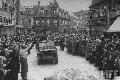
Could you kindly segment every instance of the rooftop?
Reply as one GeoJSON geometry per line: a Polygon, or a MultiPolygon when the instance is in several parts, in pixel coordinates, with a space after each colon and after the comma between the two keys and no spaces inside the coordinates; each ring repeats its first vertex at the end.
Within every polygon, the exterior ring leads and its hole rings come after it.
{"type": "Polygon", "coordinates": [[[100,3],[106,1],[104,0],[92,0],[92,4],[88,7],[92,7],[100,3]]]}

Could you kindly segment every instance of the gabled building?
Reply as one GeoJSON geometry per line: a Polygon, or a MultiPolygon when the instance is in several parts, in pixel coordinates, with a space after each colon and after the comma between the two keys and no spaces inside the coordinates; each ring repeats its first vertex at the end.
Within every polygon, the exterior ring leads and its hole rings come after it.
{"type": "Polygon", "coordinates": [[[19,7],[20,1],[18,0],[0,0],[0,34],[7,34],[7,36],[15,35],[16,33],[16,27],[19,17],[19,7]]]}
{"type": "Polygon", "coordinates": [[[90,22],[91,30],[96,31],[101,33],[107,30],[114,21],[116,18],[117,17],[116,12],[117,9],[120,8],[120,0],[92,0],[92,3],[89,8],[90,8],[91,21],[90,22]]]}
{"type": "Polygon", "coordinates": [[[20,11],[20,27],[16,28],[18,29],[18,33],[23,34],[30,33],[31,30],[37,33],[39,33],[49,31],[53,32],[55,31],[59,31],[64,32],[64,28],[65,29],[70,26],[70,16],[67,11],[64,11],[66,10],[60,8],[58,2],[55,0],[52,3],[51,1],[49,5],[42,6],[41,7],[40,2],[39,0],[37,5],[29,6],[21,6],[20,11]]]}
{"type": "Polygon", "coordinates": [[[60,8],[58,2],[55,0],[52,2],[49,3],[51,4],[44,6],[40,6],[40,1],[38,1],[38,5],[33,6],[33,14],[34,14],[33,18],[34,24],[33,28],[35,29],[37,33],[44,31],[50,31],[52,32],[57,31],[61,31],[63,32],[65,27],[69,26],[69,22],[70,16],[69,17],[68,12],[60,8]]]}

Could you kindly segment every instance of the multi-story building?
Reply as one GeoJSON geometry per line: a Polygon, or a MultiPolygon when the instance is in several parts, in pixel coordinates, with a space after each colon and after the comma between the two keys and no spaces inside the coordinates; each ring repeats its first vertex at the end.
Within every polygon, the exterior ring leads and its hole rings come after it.
{"type": "Polygon", "coordinates": [[[55,0],[51,3],[50,1],[50,4],[45,6],[40,6],[40,1],[38,1],[38,5],[35,5],[33,8],[33,15],[34,13],[33,18],[33,22],[34,26],[33,26],[37,33],[41,31],[52,31],[52,32],[56,31],[60,31],[64,32],[65,27],[71,26],[70,25],[69,19],[70,17],[68,14],[68,12],[60,8],[58,2],[55,0]]]}
{"type": "Polygon", "coordinates": [[[15,25],[16,25],[18,21],[16,20],[18,20],[18,16],[19,4],[20,3],[19,0],[0,0],[0,34],[7,34],[8,36],[15,35],[16,31],[15,30],[15,25]]]}
{"type": "Polygon", "coordinates": [[[64,32],[64,29],[70,26],[70,15],[68,15],[68,12],[60,8],[56,0],[54,0],[51,4],[51,1],[49,5],[42,6],[40,5],[40,1],[38,1],[38,5],[30,6],[21,6],[20,11],[20,27],[17,28],[18,32],[18,33],[23,34],[25,34],[27,32],[33,31],[37,33],[39,33],[49,31],[53,32],[56,31],[60,31],[64,32]]]}
{"type": "Polygon", "coordinates": [[[103,1],[105,0],[92,0],[92,3],[90,7],[91,15],[90,13],[91,17],[90,15],[91,20],[90,18],[91,22],[90,20],[90,28],[93,33],[96,32],[102,33],[104,30],[105,32],[105,30],[108,26],[108,17],[107,13],[109,12],[107,8],[107,4],[103,1]]]}
{"type": "Polygon", "coordinates": [[[33,6],[21,6],[20,9],[20,14],[19,27],[17,27],[17,30],[19,34],[23,34],[30,33],[32,29],[33,25],[33,6]]]}
{"type": "Polygon", "coordinates": [[[76,14],[74,15],[78,17],[78,30],[79,30],[82,31],[80,30],[84,31],[88,31],[88,18],[89,20],[88,10],[86,10],[84,11],[83,10],[73,13],[76,14]]]}
{"type": "Polygon", "coordinates": [[[66,29],[67,33],[71,34],[75,34],[78,30],[79,21],[77,16],[75,16],[73,12],[70,12],[70,26],[66,29]]]}
{"type": "Polygon", "coordinates": [[[20,9],[20,22],[19,26],[21,26],[17,28],[18,32],[18,33],[23,34],[25,34],[27,32],[33,31],[37,33],[49,31],[59,31],[64,32],[64,29],[70,26],[70,15],[68,15],[68,12],[60,8],[56,0],[54,0],[52,4],[51,1],[49,5],[42,6],[40,5],[40,1],[38,1],[38,5],[30,6],[21,6],[20,9]]]}
{"type": "Polygon", "coordinates": [[[90,23],[92,23],[90,25],[92,30],[94,31],[101,32],[99,33],[106,31],[114,21],[115,20],[117,16],[116,11],[118,9],[120,9],[120,1],[118,0],[92,0],[92,4],[90,6],[90,11],[91,19],[90,23]]]}

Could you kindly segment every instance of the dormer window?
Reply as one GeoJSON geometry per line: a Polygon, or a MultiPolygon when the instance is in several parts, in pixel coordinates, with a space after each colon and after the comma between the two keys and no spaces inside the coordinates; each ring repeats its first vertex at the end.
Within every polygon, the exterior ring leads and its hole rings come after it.
{"type": "Polygon", "coordinates": [[[45,11],[43,10],[39,11],[42,13],[40,14],[45,14],[45,11]]]}
{"type": "Polygon", "coordinates": [[[50,25],[50,20],[47,20],[47,23],[49,27],[50,25]]]}
{"type": "Polygon", "coordinates": [[[53,14],[56,14],[56,10],[53,10],[53,14]]]}
{"type": "Polygon", "coordinates": [[[43,14],[45,14],[45,10],[41,9],[39,12],[39,14],[45,15],[43,14]]]}

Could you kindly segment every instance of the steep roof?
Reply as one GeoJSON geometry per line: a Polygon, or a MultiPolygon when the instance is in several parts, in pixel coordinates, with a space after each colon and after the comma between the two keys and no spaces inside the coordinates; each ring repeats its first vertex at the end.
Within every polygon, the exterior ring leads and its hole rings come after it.
{"type": "Polygon", "coordinates": [[[46,10],[50,9],[50,5],[47,5],[42,7],[46,10]]]}
{"type": "Polygon", "coordinates": [[[120,32],[120,17],[117,17],[117,18],[114,22],[109,28],[107,31],[108,32],[120,32]]]}
{"type": "Polygon", "coordinates": [[[92,7],[106,0],[92,0],[92,4],[88,7],[92,7]]]}

